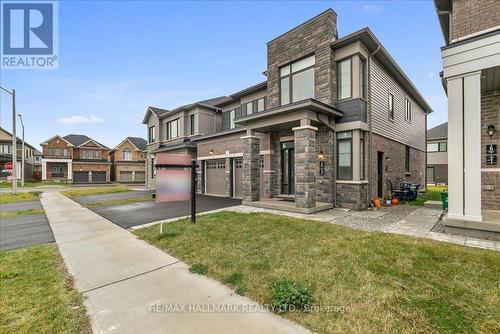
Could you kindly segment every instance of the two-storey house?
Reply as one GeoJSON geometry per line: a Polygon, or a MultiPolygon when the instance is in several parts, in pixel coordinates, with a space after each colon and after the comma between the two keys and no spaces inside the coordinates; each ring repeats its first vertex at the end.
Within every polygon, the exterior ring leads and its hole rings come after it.
{"type": "MultiPolygon", "coordinates": [[[[6,130],[0,127],[0,166],[2,167],[0,170],[0,180],[6,180],[10,173],[3,168],[4,164],[12,161],[12,134],[6,130]]],[[[25,141],[24,169],[24,175],[26,180],[32,180],[34,175],[35,157],[35,153],[36,149],[31,145],[25,141]]],[[[16,139],[17,153],[17,163],[16,161],[17,173],[16,178],[20,180],[22,176],[21,172],[22,164],[22,139],[18,138],[16,139]]]]}
{"type": "Polygon", "coordinates": [[[418,91],[371,31],[367,28],[342,37],[337,36],[337,14],[330,9],[267,43],[266,81],[227,96],[195,103],[170,110],[148,107],[143,123],[148,127],[148,186],[154,187],[154,158],[158,152],[191,154],[198,162],[198,191],[205,194],[243,198],[245,204],[270,207],[280,202],[292,203],[289,210],[307,213],[329,208],[334,206],[361,209],[368,207],[374,198],[381,197],[390,191],[390,181],[394,184],[398,177],[425,186],[426,117],[432,110],[418,91]]]}
{"type": "Polygon", "coordinates": [[[110,149],[86,135],[72,134],[62,137],[57,135],[41,143],[42,149],[42,180],[61,181],[80,183],[103,183],[110,182],[110,165],[108,153],[110,149]]]}
{"type": "Polygon", "coordinates": [[[111,180],[122,183],[145,183],[145,167],[147,143],[145,139],[137,137],[127,137],[110,152],[110,160],[112,164],[111,175],[111,180]]]}
{"type": "Polygon", "coordinates": [[[498,165],[498,150],[500,146],[500,1],[492,0],[434,0],[446,45],[441,48],[443,64],[442,82],[448,97],[448,162],[449,209],[444,221],[445,230],[472,236],[489,237],[500,240],[500,169],[498,165]]]}
{"type": "Polygon", "coordinates": [[[447,135],[448,123],[444,123],[427,130],[427,184],[447,184],[448,180],[448,156],[447,149],[448,151],[447,135]]]}

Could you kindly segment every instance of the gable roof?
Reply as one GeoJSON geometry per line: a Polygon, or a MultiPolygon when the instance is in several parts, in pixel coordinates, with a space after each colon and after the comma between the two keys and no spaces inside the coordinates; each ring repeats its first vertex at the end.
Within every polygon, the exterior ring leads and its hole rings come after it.
{"type": "Polygon", "coordinates": [[[141,151],[145,151],[147,148],[147,142],[145,139],[137,137],[127,137],[126,140],[129,140],[135,147],[141,151]]]}
{"type": "Polygon", "coordinates": [[[142,125],[143,124],[147,124],[147,120],[150,114],[153,114],[157,117],[159,117],[169,112],[171,110],[168,110],[156,107],[148,106],[147,110],[143,119],[142,125]]]}
{"type": "Polygon", "coordinates": [[[73,145],[78,147],[90,141],[94,142],[95,143],[105,149],[109,149],[104,145],[85,135],[75,134],[70,134],[65,136],[62,138],[69,142],[73,145]]]}
{"type": "Polygon", "coordinates": [[[427,139],[434,139],[447,138],[448,132],[448,124],[447,122],[442,124],[428,130],[427,131],[427,139]]]}
{"type": "MultiPolygon", "coordinates": [[[[5,132],[6,134],[12,138],[12,133],[11,133],[3,128],[1,127],[0,126],[0,130],[5,132]]],[[[26,146],[32,149],[36,150],[36,148],[35,148],[31,145],[25,141],[25,146],[26,146]]],[[[22,143],[22,139],[21,138],[16,136],[17,138],[16,137],[17,144],[22,143]]]]}
{"type": "Polygon", "coordinates": [[[40,144],[41,146],[48,145],[48,141],[49,142],[56,138],[59,138],[66,142],[68,145],[69,146],[74,146],[74,145],[63,137],[60,136],[60,135],[57,135],[53,136],[41,143],[40,144]]]}

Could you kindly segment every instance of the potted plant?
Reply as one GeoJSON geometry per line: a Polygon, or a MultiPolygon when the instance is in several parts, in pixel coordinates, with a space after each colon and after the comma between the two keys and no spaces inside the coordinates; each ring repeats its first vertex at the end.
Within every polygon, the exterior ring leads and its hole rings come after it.
{"type": "Polygon", "coordinates": [[[386,203],[387,205],[391,205],[392,195],[389,193],[387,193],[385,199],[386,199],[386,203]]]}

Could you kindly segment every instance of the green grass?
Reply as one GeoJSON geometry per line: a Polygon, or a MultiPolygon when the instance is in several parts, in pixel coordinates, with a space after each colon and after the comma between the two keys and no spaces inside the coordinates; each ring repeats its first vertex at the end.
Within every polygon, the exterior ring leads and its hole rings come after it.
{"type": "Polygon", "coordinates": [[[426,192],[420,193],[418,195],[416,200],[409,203],[412,205],[417,206],[424,206],[425,201],[431,200],[436,201],[441,201],[441,192],[446,191],[444,190],[448,191],[446,186],[428,186],[426,192]]]}
{"type": "Polygon", "coordinates": [[[132,191],[132,189],[122,185],[116,185],[118,186],[100,187],[94,187],[76,188],[63,191],[62,194],[68,197],[75,197],[93,195],[107,194],[112,193],[116,193],[132,191]]]}
{"type": "Polygon", "coordinates": [[[38,200],[41,193],[42,192],[19,192],[15,194],[9,194],[1,193],[0,196],[0,204],[12,203],[17,202],[27,201],[38,200]]]}
{"type": "Polygon", "coordinates": [[[83,303],[83,298],[75,291],[71,278],[66,271],[62,260],[55,244],[34,246],[15,250],[0,252],[0,280],[1,284],[0,295],[0,332],[5,333],[90,333],[90,328],[83,303]]]}
{"type": "MultiPolygon", "coordinates": [[[[67,186],[66,185],[66,183],[62,182],[43,181],[39,180],[26,180],[25,182],[25,186],[23,187],[41,187],[49,185],[67,186]]],[[[12,187],[11,182],[5,181],[4,181],[0,183],[0,188],[10,188],[12,187]]],[[[18,182],[18,187],[21,187],[21,182],[18,182]]]]}
{"type": "Polygon", "coordinates": [[[39,214],[43,214],[45,210],[41,209],[29,209],[27,210],[22,210],[4,211],[0,212],[0,218],[6,218],[23,215],[39,214]]]}
{"type": "Polygon", "coordinates": [[[140,202],[151,201],[152,201],[152,196],[150,195],[145,195],[145,196],[123,199],[115,200],[111,200],[93,203],[85,204],[84,206],[88,208],[93,208],[109,206],[123,205],[140,202]]]}
{"type": "Polygon", "coordinates": [[[191,225],[188,218],[164,225],[164,233],[160,237],[158,225],[134,231],[137,236],[181,259],[190,265],[206,266],[206,274],[263,304],[273,304],[272,281],[288,279],[299,282],[312,291],[313,305],[338,307],[336,312],[304,312],[297,310],[283,315],[318,333],[491,333],[500,331],[500,252],[472,248],[429,240],[375,232],[370,233],[326,223],[260,213],[246,214],[229,212],[198,216],[197,224],[191,225]]]}

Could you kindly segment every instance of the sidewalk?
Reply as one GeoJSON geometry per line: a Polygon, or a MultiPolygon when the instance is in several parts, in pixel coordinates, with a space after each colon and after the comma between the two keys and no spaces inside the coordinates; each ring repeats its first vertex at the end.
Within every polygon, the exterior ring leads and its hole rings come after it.
{"type": "Polygon", "coordinates": [[[188,312],[190,306],[194,305],[206,310],[215,306],[226,306],[238,309],[255,307],[259,305],[245,297],[235,295],[232,290],[209,278],[190,273],[186,264],[158,249],[136,238],[132,234],[58,193],[43,193],[41,200],[61,254],[70,273],[74,276],[76,287],[86,297],[86,306],[91,318],[93,333],[191,333],[195,332],[212,333],[307,333],[307,330],[270,312],[188,312]],[[161,310],[169,305],[179,308],[186,307],[186,312],[151,312],[152,307],[161,310]]]}

